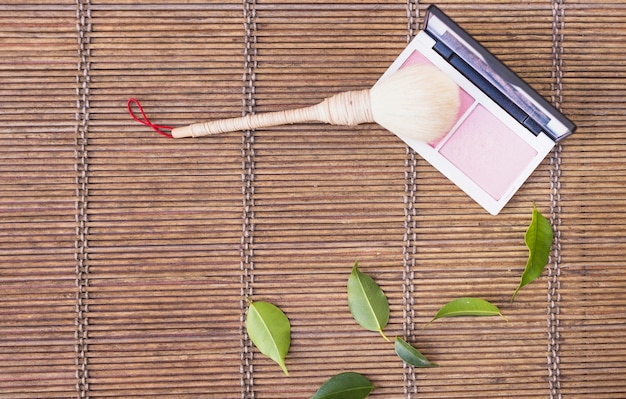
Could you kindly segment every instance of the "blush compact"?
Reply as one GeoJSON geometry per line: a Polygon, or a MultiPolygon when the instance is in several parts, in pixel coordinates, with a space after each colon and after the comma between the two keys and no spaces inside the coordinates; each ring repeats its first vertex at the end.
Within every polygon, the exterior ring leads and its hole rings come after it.
{"type": "Polygon", "coordinates": [[[436,6],[429,6],[425,18],[425,26],[383,75],[381,81],[394,72],[411,65],[433,65],[448,75],[459,87],[460,107],[454,126],[441,138],[428,143],[399,135],[407,144],[484,208],[493,215],[498,214],[556,144],[574,132],[575,125],[436,6]]]}

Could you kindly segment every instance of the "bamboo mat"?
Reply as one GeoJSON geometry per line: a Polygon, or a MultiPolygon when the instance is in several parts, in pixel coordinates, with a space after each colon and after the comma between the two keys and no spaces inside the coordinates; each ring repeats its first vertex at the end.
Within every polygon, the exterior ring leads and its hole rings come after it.
{"type": "Polygon", "coordinates": [[[167,140],[131,120],[125,109],[128,97],[138,97],[154,122],[174,125],[311,104],[340,91],[371,86],[419,29],[427,4],[413,0],[303,0],[0,0],[0,398],[309,398],[328,377],[342,371],[362,372],[377,386],[371,398],[626,398],[626,151],[626,118],[623,105],[626,85],[626,3],[599,1],[443,1],[438,5],[575,121],[580,129],[549,156],[498,217],[490,216],[390,133],[371,125],[349,128],[303,125],[228,134],[209,139],[167,140]],[[441,367],[417,370],[403,365],[386,341],[356,325],[347,308],[345,285],[354,260],[382,286],[392,307],[387,335],[404,337],[441,367]],[[256,350],[244,334],[243,321],[248,299],[270,301],[281,307],[292,322],[292,345],[287,361],[289,377],[256,350]],[[523,240],[533,202],[552,222],[557,233],[551,260],[542,278],[524,289],[513,304],[508,303],[528,256],[523,240]],[[459,296],[479,296],[498,304],[509,320],[460,318],[440,321],[421,329],[442,304],[459,296]]]}

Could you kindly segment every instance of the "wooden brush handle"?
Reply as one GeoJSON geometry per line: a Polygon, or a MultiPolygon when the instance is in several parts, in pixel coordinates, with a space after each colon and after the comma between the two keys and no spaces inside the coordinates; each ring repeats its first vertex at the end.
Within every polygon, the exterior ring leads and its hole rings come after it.
{"type": "Polygon", "coordinates": [[[257,114],[251,114],[241,117],[193,124],[185,127],[172,129],[173,138],[194,137],[237,131],[257,129],[296,123],[313,122],[323,122],[338,125],[354,125],[373,122],[369,90],[359,90],[340,93],[328,98],[316,105],[297,109],[257,114]]]}

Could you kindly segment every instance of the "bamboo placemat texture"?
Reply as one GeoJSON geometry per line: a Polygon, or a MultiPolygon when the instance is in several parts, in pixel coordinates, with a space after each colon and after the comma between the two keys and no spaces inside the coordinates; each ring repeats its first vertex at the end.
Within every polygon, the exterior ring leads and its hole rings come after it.
{"type": "Polygon", "coordinates": [[[328,377],[342,371],[359,371],[376,383],[371,398],[626,398],[626,118],[623,105],[626,85],[626,3],[601,1],[442,1],[439,6],[565,112],[580,128],[548,157],[498,217],[490,216],[390,133],[370,124],[355,128],[303,125],[228,134],[208,139],[167,140],[131,120],[125,109],[128,97],[138,97],[154,122],[174,125],[311,104],[340,91],[371,86],[419,29],[427,4],[413,0],[116,0],[0,0],[0,398],[309,398],[328,377]],[[386,341],[356,325],[346,306],[346,282],[355,259],[386,291],[393,313],[386,334],[405,338],[441,367],[414,370],[402,364],[386,341]],[[287,359],[290,377],[256,350],[245,335],[243,321],[248,299],[270,301],[281,307],[292,322],[292,347],[287,359]],[[542,278],[524,289],[513,304],[508,303],[528,257],[523,238],[533,203],[551,220],[557,234],[550,262],[542,278]],[[459,296],[478,296],[498,304],[508,318],[450,319],[422,328],[442,304],[459,296]]]}

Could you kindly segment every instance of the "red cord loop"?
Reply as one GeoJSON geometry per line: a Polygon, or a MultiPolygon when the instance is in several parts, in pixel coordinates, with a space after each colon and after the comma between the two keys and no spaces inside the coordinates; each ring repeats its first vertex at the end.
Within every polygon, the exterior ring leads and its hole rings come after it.
{"type": "Polygon", "coordinates": [[[163,130],[168,130],[170,131],[174,129],[172,126],[158,125],[151,122],[146,115],[142,107],[137,99],[133,98],[129,98],[127,105],[128,112],[133,119],[138,122],[153,129],[156,132],[164,136],[169,138],[173,138],[172,134],[168,133],[163,130]],[[134,113],[132,109],[133,104],[136,105],[140,112],[143,119],[138,118],[134,113]]]}

